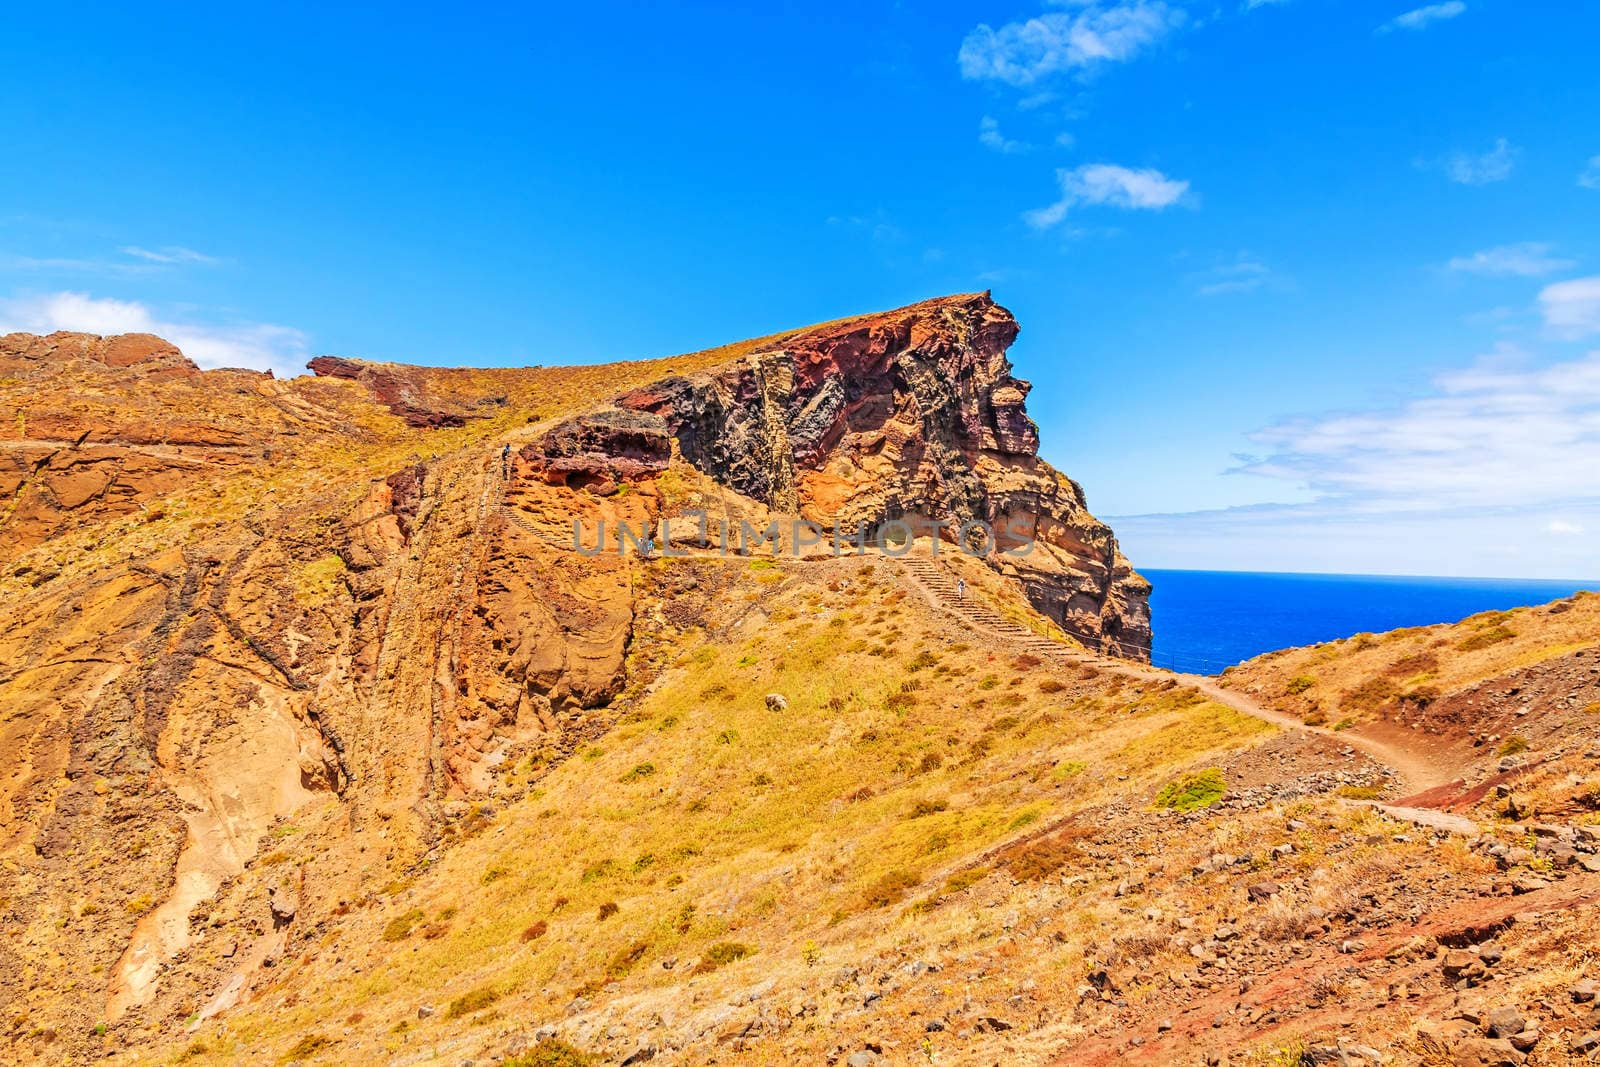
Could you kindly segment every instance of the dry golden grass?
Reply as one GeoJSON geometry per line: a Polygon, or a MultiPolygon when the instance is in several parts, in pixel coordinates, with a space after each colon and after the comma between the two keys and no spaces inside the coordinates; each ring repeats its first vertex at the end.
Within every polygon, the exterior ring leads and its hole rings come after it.
{"type": "Polygon", "coordinates": [[[1551,605],[1480,614],[1448,626],[1406,629],[1268,654],[1226,671],[1224,683],[1289,713],[1303,715],[1314,711],[1356,724],[1395,711],[1421,709],[1444,693],[1600,643],[1600,594],[1583,593],[1551,605]]]}
{"type": "MultiPolygon", "coordinates": [[[[556,768],[527,796],[392,897],[381,899],[344,938],[342,952],[370,954],[371,967],[335,981],[326,961],[307,961],[305,981],[327,1000],[276,1010],[246,1009],[234,1015],[216,1046],[216,1063],[244,1047],[278,1047],[319,1019],[359,1010],[385,1027],[410,1016],[417,989],[451,1000],[491,987],[504,1014],[552,1016],[575,995],[677,996],[684,988],[754,981],[757,975],[804,974],[809,960],[851,958],[911,938],[924,942],[986,926],[965,907],[925,907],[930,893],[953,900],[994,882],[983,873],[999,865],[1025,886],[1052,882],[1077,854],[1069,836],[1058,830],[975,868],[974,858],[1129,789],[1148,799],[1179,770],[1217,757],[1270,731],[1185,689],[1123,684],[1109,697],[1098,679],[1064,678],[1031,659],[949,639],[947,621],[913,597],[899,596],[887,566],[868,561],[742,569],[744,585],[758,594],[771,620],[738,642],[684,647],[659,686],[587,753],[556,768]],[[413,932],[428,917],[452,908],[456,917],[432,940],[413,932]],[[883,627],[883,653],[851,645],[851,631],[883,627]],[[788,710],[768,711],[763,696],[783,692],[788,710]],[[1061,682],[1054,692],[1041,692],[1036,681],[1047,674],[1061,682]]],[[[404,1040],[419,1040],[435,1023],[413,1021],[404,1040]]]]}

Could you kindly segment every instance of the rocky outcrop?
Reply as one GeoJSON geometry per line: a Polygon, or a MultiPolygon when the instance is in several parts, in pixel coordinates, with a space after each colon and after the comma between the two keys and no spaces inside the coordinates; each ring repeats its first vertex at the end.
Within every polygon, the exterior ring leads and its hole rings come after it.
{"type": "Polygon", "coordinates": [[[1005,353],[1019,331],[1013,316],[984,293],[946,298],[786,336],[719,369],[667,379],[619,397],[618,407],[660,418],[685,460],[741,494],[824,526],[849,531],[898,519],[942,527],[951,539],[964,523],[984,523],[996,533],[992,564],[1021,582],[1036,607],[1093,648],[1147,660],[1150,642],[1148,586],[1121,554],[1111,529],[1090,515],[1081,488],[1038,457],[1039,431],[1024,409],[1030,384],[1013,376],[1005,353]]]}
{"type": "Polygon", "coordinates": [[[441,405],[430,401],[423,377],[406,373],[415,369],[328,356],[317,356],[306,364],[316,375],[354,381],[367,388],[377,400],[412,427],[428,429],[461,427],[470,415],[462,412],[442,409],[441,405]]]}
{"type": "Polygon", "coordinates": [[[521,459],[551,484],[590,490],[602,496],[614,491],[623,481],[661,472],[667,468],[672,458],[672,440],[664,420],[653,413],[612,409],[579,415],[554,427],[537,442],[521,449],[521,459]]]}

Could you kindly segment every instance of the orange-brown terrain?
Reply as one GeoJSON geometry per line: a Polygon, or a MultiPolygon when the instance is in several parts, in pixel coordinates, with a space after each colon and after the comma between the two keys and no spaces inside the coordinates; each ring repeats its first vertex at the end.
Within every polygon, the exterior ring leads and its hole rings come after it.
{"type": "Polygon", "coordinates": [[[448,370],[319,358],[307,378],[197,368],[158,337],[0,337],[0,711],[0,1063],[393,1063],[1565,1063],[1600,1049],[1592,957],[1600,864],[1600,596],[1270,655],[1209,681],[1149,668],[1149,591],[1072,481],[1046,464],[1005,353],[1018,331],[1010,313],[977,293],[667,359],[596,367],[448,370]],[[798,518],[828,527],[916,518],[949,524],[911,546],[758,544],[724,552],[717,531],[798,518]],[[650,552],[588,551],[597,522],[657,523],[693,514],[650,552]],[[956,528],[981,521],[1000,533],[986,554],[958,551],[956,528]]]}

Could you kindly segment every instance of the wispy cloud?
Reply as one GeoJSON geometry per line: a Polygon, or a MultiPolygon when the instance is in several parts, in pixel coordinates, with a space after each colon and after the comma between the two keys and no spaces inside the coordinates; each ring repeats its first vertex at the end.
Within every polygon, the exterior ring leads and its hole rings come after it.
{"type": "Polygon", "coordinates": [[[1539,302],[1546,326],[1556,335],[1570,339],[1576,339],[1600,333],[1600,274],[1552,284],[1543,289],[1539,296],[1539,302]]]}
{"type": "Polygon", "coordinates": [[[1253,292],[1267,285],[1273,279],[1273,272],[1268,266],[1252,256],[1242,254],[1232,262],[1214,267],[1191,276],[1198,294],[1204,296],[1215,296],[1253,292]]]}
{"type": "Polygon", "coordinates": [[[998,120],[990,116],[985,116],[980,120],[978,138],[981,144],[995,151],[1005,154],[1020,154],[1031,150],[1033,146],[1028,143],[1006,138],[1001,131],[998,120]]]}
{"type": "Polygon", "coordinates": [[[117,276],[133,276],[153,273],[184,265],[214,265],[220,263],[220,259],[186,248],[173,246],[152,250],[136,246],[125,246],[117,250],[119,255],[102,254],[51,256],[0,253],[0,270],[21,273],[94,274],[117,276]]]}
{"type": "Polygon", "coordinates": [[[179,246],[168,246],[153,250],[137,246],[124,246],[119,250],[126,255],[153,263],[165,265],[191,264],[214,265],[220,261],[215,257],[179,246]]]}
{"type": "Polygon", "coordinates": [[[1439,376],[1428,393],[1394,410],[1369,411],[1282,422],[1256,436],[1268,453],[1242,462],[1239,471],[1303,483],[1320,497],[1351,502],[1368,511],[1410,511],[1473,507],[1553,505],[1567,500],[1600,498],[1592,472],[1600,467],[1600,350],[1577,360],[1528,367],[1526,354],[1508,346],[1466,368],[1439,376]]]}
{"type": "Polygon", "coordinates": [[[1575,265],[1576,261],[1552,255],[1553,245],[1541,242],[1525,242],[1486,249],[1469,255],[1452,258],[1447,265],[1451,271],[1493,276],[1509,276],[1538,277],[1568,269],[1575,265]]]}
{"type": "Polygon", "coordinates": [[[1244,0],[1241,10],[1250,11],[1269,6],[1275,6],[1287,3],[1290,0],[1244,0]]]}
{"type": "Polygon", "coordinates": [[[141,302],[95,297],[87,293],[68,291],[0,299],[0,334],[11,332],[47,333],[66,330],[98,334],[147,333],[159,335],[174,343],[202,368],[237,367],[270,370],[281,377],[301,374],[308,354],[307,338],[300,330],[273,324],[244,322],[210,323],[161,316],[141,302]]]}
{"type": "Polygon", "coordinates": [[[1019,88],[1031,87],[1052,76],[1089,71],[1104,65],[1129,61],[1187,22],[1186,11],[1157,0],[1126,0],[1111,4],[1090,2],[1071,12],[1048,12],[1026,20],[1007,23],[997,29],[981,23],[963,41],[957,56],[962,76],[971,80],[994,80],[1019,88]]]}
{"type": "Polygon", "coordinates": [[[1028,224],[1036,229],[1048,229],[1062,222],[1070,210],[1079,205],[1101,205],[1133,210],[1161,210],[1181,202],[1192,202],[1189,182],[1170,178],[1154,168],[1133,169],[1111,164],[1090,164],[1071,169],[1059,169],[1056,176],[1061,189],[1061,198],[1049,206],[1027,212],[1024,217],[1028,224]]]}
{"type": "Polygon", "coordinates": [[[1582,525],[1563,519],[1556,519],[1549,522],[1545,528],[1545,532],[1561,536],[1573,536],[1582,535],[1585,531],[1582,525]]]}
{"type": "Polygon", "coordinates": [[[1479,186],[1506,180],[1512,174],[1520,151],[1503,138],[1499,138],[1488,152],[1480,154],[1457,152],[1438,164],[1451,181],[1462,185],[1479,186]]]}
{"type": "Polygon", "coordinates": [[[1436,23],[1457,17],[1467,11],[1467,5],[1459,0],[1449,0],[1449,2],[1432,4],[1403,13],[1378,27],[1378,32],[1387,33],[1396,30],[1420,31],[1436,23]]]}
{"type": "Polygon", "coordinates": [[[1577,182],[1579,186],[1594,190],[1600,190],[1600,154],[1590,158],[1585,169],[1579,176],[1577,182]]]}

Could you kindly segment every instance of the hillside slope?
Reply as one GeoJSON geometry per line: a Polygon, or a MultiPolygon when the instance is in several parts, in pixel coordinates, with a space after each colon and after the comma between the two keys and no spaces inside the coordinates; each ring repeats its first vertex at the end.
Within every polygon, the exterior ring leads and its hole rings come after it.
{"type": "Polygon", "coordinates": [[[647,523],[692,507],[759,527],[788,512],[824,523],[916,516],[1002,525],[1039,540],[1035,553],[991,559],[1061,626],[1087,644],[1148,653],[1147,591],[1072,483],[1044,464],[1004,353],[1017,328],[987,294],[949,298],[670,359],[599,367],[454,370],[318,359],[318,376],[284,381],[248,371],[200,371],[159,337],[0,337],[0,394],[16,417],[0,430],[0,752],[0,992],[18,1047],[77,1048],[101,1026],[114,1042],[147,1041],[211,998],[248,999],[282,947],[271,934],[331,922],[341,907],[436,862],[450,850],[458,807],[516,792],[616,725],[627,701],[662,670],[661,625],[704,632],[726,613],[727,577],[668,571],[655,585],[638,559],[573,552],[572,520],[647,523]],[[250,869],[266,860],[278,907],[215,935],[211,914],[264,888],[250,869]],[[316,855],[282,870],[279,842],[310,812],[334,826],[316,855]],[[618,417],[644,435],[617,436],[618,417]]]}

